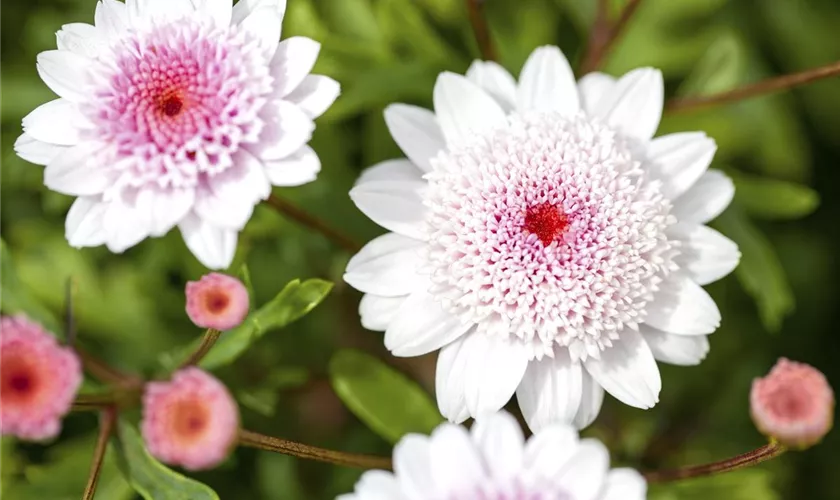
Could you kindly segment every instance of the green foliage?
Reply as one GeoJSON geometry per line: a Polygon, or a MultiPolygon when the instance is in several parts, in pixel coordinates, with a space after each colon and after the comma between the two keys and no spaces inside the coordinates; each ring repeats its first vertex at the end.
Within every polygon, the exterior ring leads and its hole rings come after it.
{"type": "Polygon", "coordinates": [[[760,469],[748,469],[717,476],[667,484],[667,485],[652,485],[648,495],[648,500],[709,500],[714,499],[737,500],[779,500],[780,496],[774,489],[772,484],[773,478],[769,471],[760,469]]]}
{"type": "Polygon", "coordinates": [[[733,178],[736,188],[735,201],[750,215],[764,219],[799,219],[812,213],[819,206],[819,196],[815,190],[799,184],[744,174],[735,174],[733,178]]]}
{"type": "Polygon", "coordinates": [[[443,421],[436,405],[422,389],[406,377],[370,355],[354,350],[342,350],[335,355],[330,363],[330,374],[333,387],[336,393],[354,414],[384,439],[394,443],[407,433],[414,432],[426,434],[443,421]]]}
{"type": "Polygon", "coordinates": [[[118,425],[117,434],[112,441],[116,451],[118,464],[134,490],[146,500],[218,500],[219,496],[209,487],[199,482],[186,477],[168,468],[152,457],[146,449],[138,432],[133,426],[120,418],[118,425]]]}
{"type": "Polygon", "coordinates": [[[5,242],[0,239],[0,279],[2,286],[2,313],[7,314],[16,314],[21,313],[40,323],[47,330],[56,335],[64,331],[54,314],[31,296],[26,287],[19,278],[5,242]]]}

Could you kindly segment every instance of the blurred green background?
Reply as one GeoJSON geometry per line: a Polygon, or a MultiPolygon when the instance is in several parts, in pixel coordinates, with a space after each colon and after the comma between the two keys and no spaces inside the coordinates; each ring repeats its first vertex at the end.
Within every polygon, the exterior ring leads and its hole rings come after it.
{"type": "MultiPolygon", "coordinates": [[[[748,392],[752,378],[764,374],[780,355],[814,364],[840,389],[836,256],[840,250],[840,83],[834,78],[778,95],[665,118],[659,131],[704,130],[720,144],[714,165],[733,176],[739,189],[734,204],[712,224],[740,244],[744,259],[735,274],[709,287],[723,312],[723,325],[711,338],[712,350],[703,365],[688,368],[664,366],[661,404],[643,413],[608,399],[599,420],[585,433],[605,440],[615,462],[645,468],[703,462],[747,451],[763,444],[748,415],[748,392]]],[[[35,54],[55,47],[55,33],[63,23],[92,22],[95,0],[2,0],[2,189],[0,219],[5,244],[2,271],[4,313],[24,310],[60,333],[66,280],[73,276],[80,345],[117,366],[151,376],[171,363],[170,353],[201,335],[184,314],[184,284],[206,272],[185,248],[177,231],[114,256],[102,248],[73,250],[63,240],[64,217],[73,199],[44,189],[41,168],[17,159],[12,149],[23,115],[54,97],[36,76],[35,54]]],[[[268,331],[243,356],[214,370],[238,397],[246,428],[344,451],[390,454],[391,443],[407,429],[426,430],[438,421],[428,398],[434,386],[434,356],[396,360],[383,349],[381,335],[361,329],[356,310],[360,295],[340,281],[349,254],[262,205],[242,234],[233,274],[248,264],[257,306],[270,301],[292,278],[322,278],[336,285],[314,312],[284,328],[268,331]],[[381,365],[352,351],[332,357],[348,346],[364,350],[380,360],[381,365]],[[393,369],[417,381],[419,387],[388,372],[393,369]],[[349,411],[331,386],[335,386],[356,411],[349,411]]],[[[434,79],[441,70],[464,72],[477,53],[462,0],[289,0],[283,36],[307,35],[323,43],[316,71],[340,80],[344,94],[318,122],[313,143],[324,165],[317,183],[274,192],[364,242],[382,232],[353,207],[346,193],[361,170],[379,160],[402,156],[385,129],[382,108],[395,100],[429,106],[434,79]]],[[[840,60],[840,4],[835,0],[645,0],[604,67],[615,76],[638,65],[661,67],[670,97],[713,93],[768,77],[840,60]]],[[[840,499],[840,431],[804,453],[790,453],[757,469],[651,490],[651,499],[840,499]]],[[[97,422],[93,413],[70,414],[60,439],[49,447],[2,440],[2,497],[7,500],[80,498],[85,483],[97,422]]],[[[219,469],[190,476],[211,486],[221,498],[330,499],[351,489],[360,472],[241,448],[219,469]]],[[[515,74],[535,46],[557,43],[574,63],[594,19],[596,0],[487,0],[487,13],[501,63],[515,74]]],[[[117,470],[113,448],[108,455],[97,499],[139,499],[117,470]]],[[[84,390],[99,390],[90,380],[84,390]]]]}

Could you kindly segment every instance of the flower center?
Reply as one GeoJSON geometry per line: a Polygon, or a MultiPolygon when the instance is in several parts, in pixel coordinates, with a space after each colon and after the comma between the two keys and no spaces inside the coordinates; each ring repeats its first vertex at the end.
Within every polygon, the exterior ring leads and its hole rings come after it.
{"type": "Polygon", "coordinates": [[[530,208],[526,212],[524,224],[524,229],[529,232],[535,234],[545,246],[549,245],[560,235],[561,235],[568,225],[568,220],[559,207],[547,203],[543,203],[530,208]]]}
{"type": "Polygon", "coordinates": [[[2,398],[5,403],[22,403],[29,400],[34,397],[38,391],[38,380],[36,372],[31,364],[22,359],[16,359],[5,356],[0,371],[2,398]]]}
{"type": "Polygon", "coordinates": [[[222,290],[212,290],[207,292],[205,303],[208,311],[214,314],[220,314],[226,310],[230,302],[229,294],[222,290]]]}
{"type": "Polygon", "coordinates": [[[776,416],[787,420],[796,421],[808,415],[811,399],[810,394],[799,387],[783,387],[776,391],[770,399],[770,403],[769,407],[776,416]]]}
{"type": "Polygon", "coordinates": [[[200,401],[192,399],[188,399],[179,402],[174,405],[173,412],[173,430],[176,436],[183,440],[193,440],[198,438],[203,434],[207,427],[209,422],[209,414],[205,405],[200,401]]]}
{"type": "Polygon", "coordinates": [[[173,117],[179,114],[183,106],[183,102],[178,95],[173,95],[166,97],[162,100],[160,105],[160,109],[165,115],[169,117],[173,117]]]}

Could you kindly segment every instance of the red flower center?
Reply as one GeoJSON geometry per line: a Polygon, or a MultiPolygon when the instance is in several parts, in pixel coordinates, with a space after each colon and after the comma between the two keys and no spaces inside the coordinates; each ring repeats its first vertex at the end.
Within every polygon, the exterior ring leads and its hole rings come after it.
{"type": "Polygon", "coordinates": [[[202,436],[208,425],[210,418],[207,406],[197,399],[190,398],[176,402],[173,406],[172,425],[173,432],[177,439],[191,441],[199,438],[202,436]]]}
{"type": "Polygon", "coordinates": [[[36,370],[34,366],[25,359],[18,357],[4,356],[0,370],[0,398],[6,404],[20,404],[28,402],[37,396],[39,384],[36,370]]]}
{"type": "Polygon", "coordinates": [[[173,94],[174,95],[169,95],[163,98],[160,103],[160,108],[161,112],[167,116],[172,117],[176,116],[181,111],[183,106],[183,102],[179,95],[173,94]]]}
{"type": "Polygon", "coordinates": [[[230,302],[230,295],[223,290],[215,289],[208,291],[205,297],[205,304],[208,311],[213,314],[221,314],[227,309],[230,302]]]}
{"type": "Polygon", "coordinates": [[[559,236],[563,233],[568,226],[568,220],[559,207],[546,203],[531,207],[526,211],[524,229],[529,232],[535,234],[545,246],[549,245],[559,236]]]}

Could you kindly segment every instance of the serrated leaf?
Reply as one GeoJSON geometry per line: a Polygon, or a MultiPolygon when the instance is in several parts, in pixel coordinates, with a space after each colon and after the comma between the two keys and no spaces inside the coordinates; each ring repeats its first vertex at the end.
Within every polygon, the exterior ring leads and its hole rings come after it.
{"type": "Polygon", "coordinates": [[[5,242],[0,238],[0,282],[2,286],[0,293],[2,297],[2,311],[6,314],[14,314],[21,313],[25,314],[31,319],[39,323],[47,330],[58,336],[64,330],[55,314],[35,299],[20,280],[14,266],[5,242]]]}
{"type": "Polygon", "coordinates": [[[756,217],[767,219],[780,219],[785,220],[802,218],[813,212],[819,205],[819,196],[817,192],[804,185],[764,177],[752,176],[744,174],[731,175],[736,187],[735,198],[740,206],[748,213],[756,217]]]}
{"type": "Polygon", "coordinates": [[[744,288],[756,301],[762,323],[770,332],[777,332],[781,327],[784,317],[793,311],[795,303],[791,289],[780,261],[772,245],[761,231],[736,207],[732,207],[717,218],[714,225],[723,233],[737,243],[742,256],[739,266],[735,270],[736,276],[744,288]]]}
{"type": "Polygon", "coordinates": [[[116,450],[118,464],[132,487],[146,500],[219,500],[218,496],[209,486],[182,475],[166,467],[149,454],[145,447],[139,434],[132,425],[120,418],[118,422],[118,433],[112,440],[116,450]]]}
{"type": "Polygon", "coordinates": [[[347,349],[340,351],[332,358],[329,367],[332,386],[337,394],[352,412],[375,432],[388,441],[394,443],[407,433],[412,432],[428,434],[443,421],[436,404],[423,389],[414,382],[374,357],[356,350],[347,349]]]}

